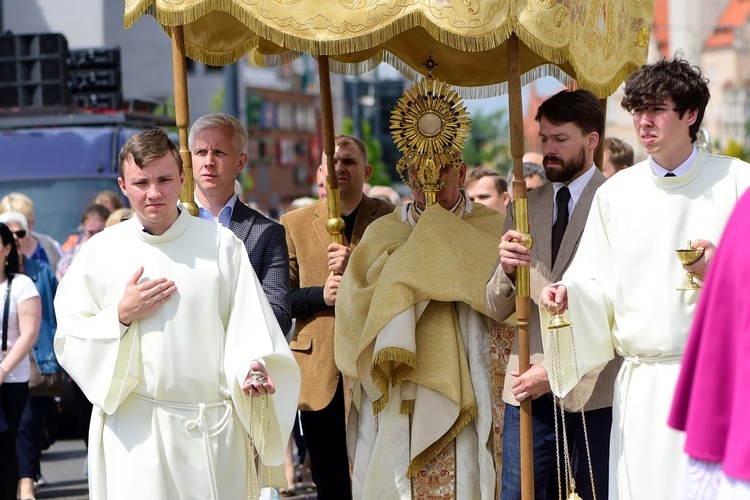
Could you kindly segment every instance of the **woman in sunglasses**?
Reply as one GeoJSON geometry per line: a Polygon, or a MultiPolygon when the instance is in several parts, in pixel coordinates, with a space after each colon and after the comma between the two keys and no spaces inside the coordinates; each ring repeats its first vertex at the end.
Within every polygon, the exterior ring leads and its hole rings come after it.
{"type": "Polygon", "coordinates": [[[22,193],[15,192],[5,195],[0,201],[0,213],[13,212],[19,212],[25,216],[27,221],[27,226],[24,230],[25,236],[18,239],[17,250],[21,253],[32,260],[47,264],[54,271],[62,255],[62,251],[58,242],[48,235],[42,234],[34,230],[35,224],[35,214],[33,201],[27,196],[22,193]]]}
{"type": "MultiPolygon", "coordinates": [[[[41,393],[30,384],[28,401],[25,406],[18,427],[16,447],[20,480],[18,490],[20,500],[34,500],[34,484],[42,478],[40,464],[42,445],[42,434],[44,417],[54,406],[54,398],[49,394],[41,393]]],[[[19,252],[19,272],[31,278],[40,296],[42,309],[42,315],[38,338],[32,350],[38,373],[46,374],[57,373],[62,371],[54,353],[53,344],[56,327],[56,320],[53,303],[58,283],[54,273],[48,265],[31,259],[19,252]]],[[[21,248],[23,241],[29,236],[27,219],[21,212],[5,212],[0,215],[0,223],[4,223],[14,236],[17,248],[21,248]]]]}
{"type": "Polygon", "coordinates": [[[16,449],[16,437],[20,419],[28,399],[29,353],[37,339],[41,320],[41,303],[38,292],[32,280],[19,272],[19,258],[13,233],[5,224],[0,223],[0,238],[2,246],[0,253],[0,297],[2,301],[0,312],[2,323],[2,345],[0,349],[0,465],[0,499],[15,499],[19,476],[16,449]]]}

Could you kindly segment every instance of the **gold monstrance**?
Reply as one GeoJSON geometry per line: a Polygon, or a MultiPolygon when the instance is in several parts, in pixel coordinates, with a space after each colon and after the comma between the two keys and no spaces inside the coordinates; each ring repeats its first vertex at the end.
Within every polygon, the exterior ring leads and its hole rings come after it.
{"type": "Polygon", "coordinates": [[[418,189],[425,193],[427,206],[435,203],[436,193],[452,181],[461,165],[461,152],[469,133],[470,123],[467,110],[458,95],[450,86],[435,79],[432,75],[432,69],[437,66],[430,53],[428,60],[422,64],[428,68],[428,76],[406,91],[404,96],[398,101],[391,115],[391,132],[395,143],[402,155],[397,165],[397,169],[404,183],[413,189],[418,189]],[[449,168],[454,168],[452,175],[444,171],[449,168]]]}

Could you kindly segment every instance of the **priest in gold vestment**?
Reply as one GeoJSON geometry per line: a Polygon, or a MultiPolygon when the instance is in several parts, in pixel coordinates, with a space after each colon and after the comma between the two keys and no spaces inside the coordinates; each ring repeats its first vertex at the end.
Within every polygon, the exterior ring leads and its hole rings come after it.
{"type": "MultiPolygon", "coordinates": [[[[439,172],[444,185],[436,194],[436,203],[426,207],[423,191],[413,188],[414,202],[404,204],[370,225],[352,256],[340,286],[336,310],[335,358],[340,371],[358,382],[350,410],[348,441],[353,469],[352,483],[354,498],[452,498],[491,499],[495,497],[495,475],[493,454],[489,324],[482,291],[493,266],[503,220],[500,214],[470,201],[460,186],[464,180],[466,165],[457,168],[445,167],[439,172]]],[[[409,177],[417,176],[409,166],[409,177]]]]}

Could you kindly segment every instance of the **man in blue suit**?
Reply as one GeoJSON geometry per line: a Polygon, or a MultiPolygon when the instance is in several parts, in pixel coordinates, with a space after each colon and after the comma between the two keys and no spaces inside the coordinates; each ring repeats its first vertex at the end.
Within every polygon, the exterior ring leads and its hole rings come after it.
{"type": "Polygon", "coordinates": [[[190,130],[188,142],[192,157],[196,201],[199,206],[199,217],[208,220],[213,220],[229,228],[245,245],[252,266],[272,307],[282,331],[286,334],[291,329],[289,266],[288,252],[284,228],[241,202],[234,191],[236,175],[243,169],[247,160],[247,131],[240,122],[228,114],[216,113],[202,116],[195,121],[190,130]]]}

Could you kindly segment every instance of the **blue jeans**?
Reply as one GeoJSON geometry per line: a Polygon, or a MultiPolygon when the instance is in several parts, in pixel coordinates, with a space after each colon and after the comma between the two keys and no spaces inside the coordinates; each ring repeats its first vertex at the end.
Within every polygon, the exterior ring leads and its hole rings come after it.
{"type": "Polygon", "coordinates": [[[42,432],[44,423],[43,418],[49,407],[55,404],[54,398],[30,396],[22,414],[19,424],[16,442],[16,451],[18,459],[19,478],[30,478],[36,481],[41,476],[40,463],[42,440],[42,432]]]}
{"type": "MultiPolygon", "coordinates": [[[[555,424],[553,400],[551,392],[532,401],[532,442],[534,458],[534,487],[536,500],[558,499],[558,485],[555,440],[555,424]]],[[[586,424],[597,499],[606,499],[608,492],[609,453],[609,440],[612,418],[611,407],[585,412],[586,424]]],[[[503,433],[502,500],[517,500],[521,498],[520,447],[520,408],[506,403],[503,433]]],[[[565,412],[565,426],[577,493],[585,500],[593,498],[582,421],[580,413],[565,412]]],[[[562,433],[562,423],[558,414],[558,428],[562,433]]],[[[563,462],[563,446],[560,442],[560,458],[563,462]]],[[[566,488],[564,477],[562,481],[563,497],[566,488]]]]}

